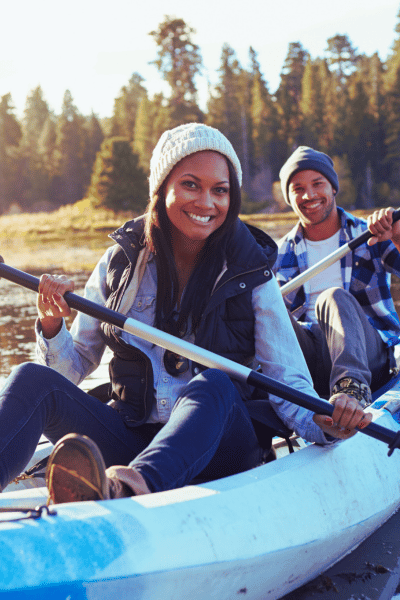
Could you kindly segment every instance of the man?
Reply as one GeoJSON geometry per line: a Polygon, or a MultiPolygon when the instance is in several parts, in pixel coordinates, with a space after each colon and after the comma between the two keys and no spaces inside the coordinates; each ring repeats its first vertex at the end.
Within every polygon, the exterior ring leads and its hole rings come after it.
{"type": "Polygon", "coordinates": [[[318,393],[335,403],[340,395],[353,396],[364,408],[372,402],[371,393],[387,381],[395,365],[393,348],[400,340],[400,324],[390,292],[390,273],[400,274],[400,222],[392,223],[392,208],[376,211],[364,222],[336,206],[336,195],[339,190],[339,181],[330,157],[309,147],[298,147],[279,171],[284,198],[299,218],[299,222],[279,243],[279,253],[274,269],[279,284],[283,285],[367,229],[373,234],[369,241],[344,257],[285,297],[285,302],[318,393]]]}

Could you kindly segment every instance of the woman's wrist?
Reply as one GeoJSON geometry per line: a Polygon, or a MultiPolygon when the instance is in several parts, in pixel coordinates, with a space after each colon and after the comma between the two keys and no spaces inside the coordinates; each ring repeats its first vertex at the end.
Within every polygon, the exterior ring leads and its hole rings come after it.
{"type": "Polygon", "coordinates": [[[45,317],[39,319],[40,321],[41,328],[44,338],[49,339],[54,338],[60,331],[62,327],[62,323],[63,319],[61,318],[57,318],[45,317]]]}

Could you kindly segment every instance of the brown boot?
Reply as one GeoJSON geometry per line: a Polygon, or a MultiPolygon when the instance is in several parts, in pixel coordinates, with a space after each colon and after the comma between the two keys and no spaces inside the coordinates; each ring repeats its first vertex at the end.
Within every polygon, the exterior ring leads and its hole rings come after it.
{"type": "Polygon", "coordinates": [[[92,500],[104,500],[110,498],[109,483],[105,473],[105,464],[100,451],[96,444],[88,437],[73,433],[65,436],[57,442],[49,458],[45,476],[49,494],[48,502],[53,502],[54,504],[92,500]]]}
{"type": "Polygon", "coordinates": [[[139,472],[130,467],[122,466],[109,467],[106,472],[105,464],[101,452],[95,442],[86,436],[72,433],[65,436],[57,442],[51,454],[47,465],[45,478],[49,493],[48,503],[53,502],[54,504],[93,500],[102,500],[122,498],[151,493],[144,479],[139,472]]]}

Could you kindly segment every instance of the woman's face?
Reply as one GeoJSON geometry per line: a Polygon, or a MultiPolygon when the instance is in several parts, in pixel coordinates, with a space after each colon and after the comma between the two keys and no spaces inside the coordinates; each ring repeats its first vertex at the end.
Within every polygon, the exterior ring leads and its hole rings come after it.
{"type": "Polygon", "coordinates": [[[229,209],[230,199],[229,173],[227,159],[222,155],[216,152],[207,150],[195,153],[181,160],[173,169],[168,176],[165,189],[165,195],[166,211],[172,226],[172,238],[174,243],[181,242],[187,244],[189,240],[198,249],[202,247],[207,238],[222,225],[226,218],[229,209]]]}

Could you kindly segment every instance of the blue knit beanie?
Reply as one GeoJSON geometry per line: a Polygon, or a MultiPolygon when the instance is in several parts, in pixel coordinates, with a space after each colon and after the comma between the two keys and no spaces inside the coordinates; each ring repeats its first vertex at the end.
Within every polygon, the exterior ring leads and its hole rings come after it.
{"type": "Polygon", "coordinates": [[[307,170],[313,170],[319,172],[327,178],[336,192],[339,192],[339,183],[337,174],[333,167],[333,162],[329,156],[323,153],[306,146],[300,146],[295,150],[282,167],[279,174],[281,182],[281,187],[285,201],[290,205],[288,194],[288,189],[292,176],[300,171],[307,170]]]}

